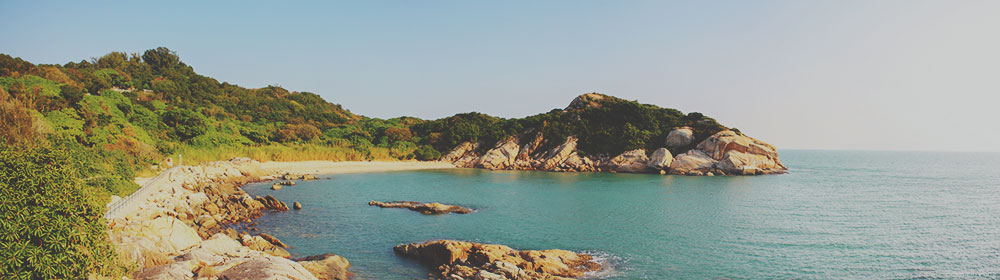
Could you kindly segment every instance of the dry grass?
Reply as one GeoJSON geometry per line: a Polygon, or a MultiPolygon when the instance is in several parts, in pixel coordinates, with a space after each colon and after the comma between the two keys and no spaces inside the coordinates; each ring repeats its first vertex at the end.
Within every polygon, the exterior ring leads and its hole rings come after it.
{"type": "MultiPolygon", "coordinates": [[[[384,160],[395,160],[390,155],[389,149],[373,147],[367,155],[359,151],[346,147],[305,144],[301,145],[272,145],[249,147],[219,147],[207,148],[185,147],[177,153],[183,155],[184,165],[191,165],[206,162],[230,159],[236,157],[245,157],[260,161],[278,161],[282,162],[293,161],[307,161],[314,160],[337,161],[384,160]]],[[[176,154],[172,156],[176,159],[176,154]]]]}

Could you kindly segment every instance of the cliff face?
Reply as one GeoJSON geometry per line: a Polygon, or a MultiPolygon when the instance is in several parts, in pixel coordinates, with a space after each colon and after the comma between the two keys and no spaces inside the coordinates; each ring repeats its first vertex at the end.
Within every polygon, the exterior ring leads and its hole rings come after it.
{"type": "MultiPolygon", "coordinates": [[[[495,143],[483,152],[478,148],[487,143],[463,142],[441,159],[463,168],[481,168],[493,170],[535,170],[565,172],[607,172],[652,173],[683,175],[753,175],[786,173],[787,169],[778,158],[777,149],[772,145],[728,129],[717,132],[696,143],[695,136],[700,133],[691,126],[673,127],[666,135],[662,147],[649,151],[642,149],[629,150],[616,155],[593,155],[581,156],[582,152],[577,150],[580,140],[573,135],[562,139],[548,139],[541,132],[529,133],[525,136],[512,136],[495,143]],[[550,141],[558,141],[559,145],[547,150],[538,148],[550,141]],[[675,157],[670,151],[678,152],[675,157]]],[[[601,100],[615,98],[591,93],[575,98],[565,110],[580,110],[590,108],[599,108],[601,100]]],[[[702,136],[712,132],[701,131],[702,136]]]]}

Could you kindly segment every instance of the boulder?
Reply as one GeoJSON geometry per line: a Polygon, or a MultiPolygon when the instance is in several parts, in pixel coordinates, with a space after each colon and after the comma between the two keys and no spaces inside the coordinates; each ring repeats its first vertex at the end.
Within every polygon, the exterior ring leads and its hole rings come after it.
{"type": "Polygon", "coordinates": [[[187,261],[182,261],[143,269],[136,272],[133,276],[135,280],[163,280],[186,279],[194,279],[194,275],[192,271],[195,265],[193,262],[187,261]]]}
{"type": "Polygon", "coordinates": [[[268,256],[254,258],[228,269],[218,275],[219,279],[230,280],[312,280],[317,278],[313,275],[299,263],[284,258],[268,256]]]}
{"type": "Polygon", "coordinates": [[[639,173],[649,171],[647,166],[649,159],[646,155],[644,149],[637,149],[635,150],[627,151],[609,160],[607,167],[612,171],[619,172],[639,173]]]}
{"type": "Polygon", "coordinates": [[[647,165],[653,169],[660,170],[664,170],[669,168],[673,160],[673,157],[669,150],[665,148],[660,148],[655,150],[651,156],[647,165]]]}
{"type": "Polygon", "coordinates": [[[499,142],[496,147],[488,151],[481,157],[477,166],[483,168],[492,170],[507,169],[514,166],[520,149],[517,138],[515,137],[510,137],[499,142]]]}
{"type": "Polygon", "coordinates": [[[438,240],[419,243],[404,244],[393,247],[396,253],[405,256],[412,257],[437,270],[441,277],[447,277],[465,279],[474,279],[478,276],[483,277],[493,277],[497,275],[512,279],[549,279],[557,277],[581,277],[585,272],[601,270],[601,265],[593,261],[592,256],[563,250],[531,250],[519,251],[503,245],[477,243],[449,240],[438,240]],[[483,270],[490,274],[480,274],[483,270]]]}
{"type": "Polygon", "coordinates": [[[690,150],[687,152],[676,156],[670,165],[670,174],[679,175],[688,175],[686,174],[696,175],[713,170],[716,160],[715,160],[700,150],[690,150]]]}
{"type": "Polygon", "coordinates": [[[350,263],[344,258],[335,254],[328,253],[325,254],[307,257],[297,260],[297,262],[319,279],[322,280],[346,280],[349,276],[348,268],[350,267],[350,263]]]}
{"type": "Polygon", "coordinates": [[[200,237],[196,231],[183,222],[173,217],[165,216],[161,216],[150,221],[148,228],[141,230],[142,234],[154,236],[153,240],[161,240],[163,245],[167,245],[175,251],[181,251],[196,245],[202,241],[200,237]]]}
{"type": "Polygon", "coordinates": [[[293,209],[296,210],[301,210],[302,208],[302,204],[300,202],[296,201],[293,204],[293,209]]]}
{"type": "Polygon", "coordinates": [[[729,174],[742,174],[746,175],[763,174],[784,173],[787,169],[778,158],[777,149],[772,145],[730,130],[723,130],[711,136],[697,145],[696,149],[700,150],[719,163],[715,167],[729,174]]]}
{"type": "Polygon", "coordinates": [[[693,130],[689,127],[685,126],[681,127],[673,128],[668,134],[665,141],[665,146],[672,148],[677,148],[686,147],[691,144],[694,140],[694,135],[693,130]]]}
{"type": "Polygon", "coordinates": [[[273,256],[289,258],[290,254],[285,250],[280,247],[276,246],[267,240],[260,236],[251,236],[245,234],[241,236],[241,243],[245,246],[249,247],[250,249],[260,251],[273,256]]]}

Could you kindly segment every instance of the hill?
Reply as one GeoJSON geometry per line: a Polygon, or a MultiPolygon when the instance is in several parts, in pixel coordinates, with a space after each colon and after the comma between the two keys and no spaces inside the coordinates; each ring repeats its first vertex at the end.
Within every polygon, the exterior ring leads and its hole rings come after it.
{"type": "Polygon", "coordinates": [[[38,65],[0,53],[0,205],[0,234],[4,241],[0,256],[0,275],[16,275],[31,278],[80,278],[91,273],[110,275],[126,271],[109,248],[102,213],[110,195],[126,196],[138,187],[132,180],[138,174],[152,174],[166,164],[165,160],[183,153],[186,164],[244,156],[261,161],[323,160],[446,160],[463,167],[528,170],[574,171],[653,172],[694,175],[784,173],[775,148],[722,125],[710,117],[594,93],[580,95],[565,108],[522,118],[501,118],[473,112],[435,120],[406,117],[379,119],[356,114],[313,93],[291,91],[277,86],[249,89],[197,74],[172,51],[161,47],[136,54],[113,52],[97,58],[58,65],[38,65]]]}

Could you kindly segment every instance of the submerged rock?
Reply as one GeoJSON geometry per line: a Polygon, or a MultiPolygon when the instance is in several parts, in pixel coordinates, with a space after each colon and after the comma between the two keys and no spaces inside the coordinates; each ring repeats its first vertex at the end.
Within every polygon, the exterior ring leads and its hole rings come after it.
{"type": "Polygon", "coordinates": [[[289,209],[285,203],[278,200],[271,195],[267,195],[262,198],[256,199],[265,206],[264,207],[268,209],[272,209],[278,211],[286,211],[289,209]]]}
{"type": "Polygon", "coordinates": [[[474,209],[464,207],[460,206],[437,203],[424,203],[413,201],[394,201],[388,202],[370,201],[369,206],[376,206],[382,208],[404,208],[419,212],[426,215],[437,214],[445,214],[449,213],[466,214],[474,212],[474,209]]]}
{"type": "Polygon", "coordinates": [[[559,249],[543,250],[529,250],[519,251],[503,245],[477,243],[449,240],[437,240],[420,243],[402,244],[393,248],[396,253],[405,256],[415,258],[429,266],[435,268],[440,277],[451,279],[556,279],[562,277],[569,277],[574,278],[581,277],[586,272],[601,270],[601,265],[593,261],[592,256],[559,249]]]}

